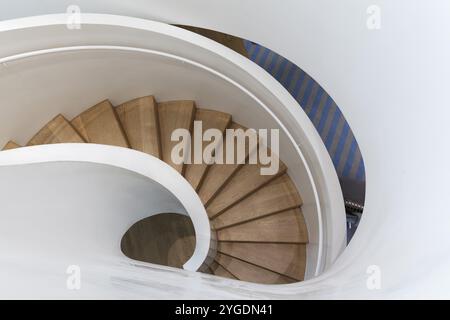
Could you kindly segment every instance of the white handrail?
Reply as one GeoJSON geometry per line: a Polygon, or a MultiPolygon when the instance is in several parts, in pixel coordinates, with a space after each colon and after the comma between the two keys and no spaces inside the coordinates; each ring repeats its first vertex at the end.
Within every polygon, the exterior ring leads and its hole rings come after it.
{"type": "MultiPolygon", "coordinates": [[[[66,37],[71,31],[64,30],[67,16],[63,15],[44,16],[0,22],[0,30],[20,30],[26,32],[34,30],[43,35],[49,27],[53,26],[60,37],[58,41],[61,47],[54,47],[54,39],[43,39],[38,45],[16,41],[14,45],[0,48],[0,56],[7,66],[10,61],[41,54],[69,50],[70,45],[80,50],[99,47],[121,50],[132,50],[168,56],[193,65],[223,79],[247,94],[259,107],[263,113],[267,114],[273,119],[271,124],[283,130],[285,142],[293,150],[287,160],[293,163],[287,163],[294,181],[305,197],[304,213],[309,229],[313,231],[310,238],[311,244],[309,252],[317,252],[307,259],[315,265],[309,270],[308,277],[320,274],[342,251],[345,245],[345,221],[344,208],[339,184],[333,165],[319,136],[307,116],[285,89],[260,67],[229,49],[215,42],[185,30],[161,23],[127,17],[92,14],[82,14],[83,27],[92,26],[99,28],[113,28],[117,30],[107,39],[100,39],[106,45],[98,46],[91,44],[99,41],[96,32],[91,31],[80,38],[66,37]],[[145,41],[156,34],[172,39],[173,47],[166,42],[145,41]],[[124,47],[117,44],[132,43],[140,47],[124,47]],[[166,51],[151,49],[162,45],[166,51]],[[48,49],[32,51],[36,47],[48,49]],[[137,31],[146,32],[136,37],[137,31]],[[303,175],[301,179],[294,177],[299,174],[303,175]],[[188,50],[179,44],[188,45],[188,50]]],[[[252,121],[252,116],[247,115],[248,120],[252,121]]]]}
{"type": "Polygon", "coordinates": [[[168,190],[173,196],[179,200],[192,220],[196,237],[196,246],[193,255],[183,266],[184,270],[196,271],[203,265],[209,254],[211,239],[211,229],[208,217],[201,200],[188,182],[174,169],[164,162],[150,155],[130,149],[105,145],[89,144],[56,144],[19,148],[0,152],[0,167],[42,163],[61,162],[61,161],[84,162],[107,165],[124,169],[141,175],[158,183],[168,190]]]}

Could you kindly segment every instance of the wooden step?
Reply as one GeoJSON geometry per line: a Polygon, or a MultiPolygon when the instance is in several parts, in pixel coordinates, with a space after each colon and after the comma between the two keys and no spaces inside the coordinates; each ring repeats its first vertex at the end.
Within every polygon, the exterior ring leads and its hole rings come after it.
{"type": "Polygon", "coordinates": [[[130,147],[125,134],[112,105],[108,100],[105,100],[85,111],[71,121],[71,122],[74,127],[80,134],[86,142],[124,147],[130,147]]]}
{"type": "Polygon", "coordinates": [[[306,262],[306,244],[283,244],[273,243],[219,242],[218,245],[218,252],[223,253],[228,255],[259,266],[264,268],[290,277],[299,281],[303,281],[305,272],[306,262]]]}
{"type": "Polygon", "coordinates": [[[258,190],[270,182],[286,172],[286,167],[280,160],[278,173],[274,175],[261,175],[260,170],[263,166],[260,164],[247,164],[241,167],[237,172],[225,185],[220,191],[218,195],[207,204],[207,212],[211,220],[212,219],[232,206],[258,190]]]}
{"type": "MultiPolygon", "coordinates": [[[[226,164],[224,159],[224,164],[214,164],[210,166],[198,191],[198,194],[204,205],[208,205],[212,200],[219,192],[223,186],[227,183],[243,164],[239,164],[235,162],[234,164],[226,164]]],[[[236,123],[232,122],[229,128],[235,130],[239,129],[246,130],[248,129],[236,123]]],[[[223,153],[217,155],[223,159],[227,158],[226,157],[227,151],[226,144],[224,144],[223,153]]],[[[249,146],[250,145],[246,144],[246,157],[249,152],[249,146]]],[[[235,145],[238,143],[235,141],[235,145]]]]}
{"type": "Polygon", "coordinates": [[[236,204],[216,217],[213,221],[213,225],[216,230],[243,222],[256,219],[267,215],[302,206],[302,200],[295,186],[287,174],[285,174],[270,182],[262,188],[236,204]]]}
{"type": "Polygon", "coordinates": [[[308,235],[302,211],[298,208],[281,212],[255,220],[250,221],[217,231],[217,237],[219,241],[257,242],[288,243],[308,243],[308,235]]]}
{"type": "MultiPolygon", "coordinates": [[[[197,132],[193,131],[192,139],[191,164],[187,164],[184,175],[185,177],[190,183],[195,190],[198,190],[200,185],[207,170],[208,166],[202,156],[202,164],[194,164],[194,143],[198,138],[201,142],[205,131],[209,129],[217,129],[223,134],[226,128],[230,125],[231,119],[230,115],[222,112],[204,109],[197,109],[195,117],[195,122],[201,122],[202,126],[202,130],[200,133],[201,137],[197,137],[197,132]]],[[[203,152],[206,146],[207,146],[215,141],[209,141],[207,142],[202,142],[201,147],[201,154],[203,157],[203,152]]],[[[222,145],[222,139],[219,143],[222,145]]]]}
{"type": "Polygon", "coordinates": [[[117,106],[116,109],[117,115],[126,134],[131,147],[136,150],[149,154],[158,158],[161,158],[161,151],[159,135],[159,123],[156,103],[153,96],[148,96],[146,97],[138,98],[117,106]]]}
{"type": "Polygon", "coordinates": [[[233,279],[237,279],[236,277],[220,265],[215,261],[211,264],[210,268],[215,275],[227,278],[233,279]]]}
{"type": "MultiPolygon", "coordinates": [[[[164,102],[158,103],[158,109],[160,133],[162,152],[162,160],[170,165],[180,173],[183,174],[185,169],[184,163],[178,164],[174,163],[171,158],[172,148],[181,142],[175,141],[171,141],[172,132],[177,129],[185,129],[191,131],[195,114],[195,105],[194,101],[170,101],[168,102],[164,102]]],[[[187,150],[186,146],[185,150],[187,150]]]]}
{"type": "Polygon", "coordinates": [[[83,143],[85,142],[81,136],[65,118],[64,116],[58,115],[44,126],[27,144],[28,146],[49,144],[62,143],[83,143]]]}
{"type": "Polygon", "coordinates": [[[264,284],[285,284],[289,283],[296,282],[296,280],[260,267],[233,257],[228,256],[224,254],[218,253],[216,256],[216,261],[227,270],[240,280],[244,281],[253,282],[264,284]]]}
{"type": "Polygon", "coordinates": [[[13,149],[20,148],[21,146],[13,141],[9,141],[3,148],[2,150],[4,151],[13,149]]]}

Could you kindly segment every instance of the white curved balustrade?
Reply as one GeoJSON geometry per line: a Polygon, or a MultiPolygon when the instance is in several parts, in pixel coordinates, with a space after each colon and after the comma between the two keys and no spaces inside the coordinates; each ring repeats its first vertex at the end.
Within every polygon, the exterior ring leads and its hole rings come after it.
{"type": "Polygon", "coordinates": [[[197,271],[208,257],[211,241],[211,231],[208,217],[201,201],[188,182],[166,163],[152,156],[129,149],[96,144],[58,144],[29,147],[6,151],[0,153],[1,188],[3,196],[0,218],[2,227],[10,231],[0,235],[3,244],[8,243],[0,255],[14,254],[21,250],[15,248],[16,243],[20,243],[26,251],[34,245],[40,246],[34,250],[49,256],[51,251],[48,243],[71,243],[72,247],[53,248],[55,256],[70,256],[72,249],[86,248],[80,258],[97,254],[103,257],[124,256],[120,252],[120,241],[125,232],[135,223],[153,214],[168,212],[190,215],[195,230],[196,246],[193,255],[183,266],[185,270],[197,271]],[[113,167],[128,172],[119,174],[110,169],[112,178],[108,187],[115,187],[126,194],[115,194],[103,188],[92,189],[90,182],[95,183],[108,173],[107,169],[113,167]],[[89,189],[93,199],[85,205],[82,195],[89,189]],[[122,190],[120,185],[139,175],[141,176],[137,184],[128,183],[122,190]],[[92,226],[96,226],[104,236],[101,242],[92,226]],[[81,180],[77,173],[87,176],[83,169],[93,178],[81,180]],[[20,205],[28,202],[33,204],[28,211],[20,205]],[[64,234],[67,229],[76,229],[76,232],[64,234]],[[65,179],[55,177],[60,170],[65,179]],[[119,198],[127,195],[135,201],[119,198]],[[23,220],[35,220],[28,226],[23,220]],[[51,235],[47,242],[43,240],[47,235],[51,235]],[[92,164],[80,168],[81,164],[92,164]],[[91,247],[97,251],[90,252],[91,247]],[[84,205],[83,210],[77,208],[84,205]],[[17,242],[17,236],[22,240],[17,242]],[[79,189],[73,187],[78,184],[79,189]],[[64,238],[59,240],[58,235],[64,238]]]}

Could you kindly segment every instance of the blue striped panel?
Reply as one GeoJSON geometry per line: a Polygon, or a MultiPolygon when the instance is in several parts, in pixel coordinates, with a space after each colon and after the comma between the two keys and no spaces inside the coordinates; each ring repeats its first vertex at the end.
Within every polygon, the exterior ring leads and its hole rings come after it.
{"type": "Polygon", "coordinates": [[[306,77],[306,73],[302,71],[301,72],[301,76],[298,80],[294,87],[294,88],[292,92],[293,97],[297,97],[299,93],[301,87],[306,77]]]}
{"type": "Polygon", "coordinates": [[[252,56],[251,54],[250,59],[256,62],[257,61],[255,61],[258,54],[261,48],[261,46],[257,46],[252,50],[254,50],[252,56]]]}
{"type": "Polygon", "coordinates": [[[283,74],[287,66],[287,60],[285,59],[283,59],[282,63],[281,61],[280,67],[276,74],[274,76],[280,83],[280,80],[279,80],[283,74]]]}
{"type": "Polygon", "coordinates": [[[259,60],[258,64],[261,64],[259,65],[264,66],[270,51],[264,47],[263,52],[259,60]]]}
{"type": "Polygon", "coordinates": [[[343,171],[343,176],[348,177],[349,177],[351,168],[352,168],[353,162],[355,155],[357,147],[357,145],[356,141],[353,136],[347,160],[345,163],[345,165],[343,171]]]}
{"type": "Polygon", "coordinates": [[[328,95],[325,105],[324,105],[320,120],[316,127],[320,134],[322,135],[325,126],[326,120],[327,120],[329,116],[331,116],[330,112],[329,112],[332,105],[332,100],[328,95]]]}
{"type": "Polygon", "coordinates": [[[325,91],[321,88],[319,86],[317,93],[309,110],[307,110],[307,113],[310,119],[314,119],[316,116],[318,109],[319,111],[319,106],[321,102],[324,97],[325,91]]]}
{"type": "Polygon", "coordinates": [[[289,70],[288,74],[286,78],[282,83],[286,88],[289,88],[290,84],[291,84],[292,78],[294,74],[297,70],[296,69],[292,67],[292,64],[289,68],[289,70]]]}
{"type": "Polygon", "coordinates": [[[307,80],[308,81],[307,84],[304,94],[300,97],[296,98],[299,99],[301,101],[301,105],[306,105],[307,102],[311,93],[314,82],[314,80],[310,77],[308,77],[307,80]]]}
{"type": "Polygon", "coordinates": [[[339,141],[336,149],[334,154],[332,156],[333,163],[334,163],[337,169],[341,160],[342,153],[344,148],[345,141],[349,132],[349,128],[348,125],[344,124],[342,131],[339,136],[339,141]]]}
{"type": "Polygon", "coordinates": [[[244,46],[250,54],[250,59],[264,68],[271,74],[284,86],[303,108],[308,108],[305,111],[315,126],[321,136],[340,177],[344,177],[361,181],[365,180],[365,173],[364,166],[358,145],[348,125],[338,107],[334,107],[332,98],[309,76],[302,70],[283,57],[267,49],[249,41],[244,41],[244,46]],[[350,148],[346,147],[346,154],[344,154],[344,148],[348,137],[351,141],[350,148]],[[331,120],[330,130],[326,133],[325,127],[331,120]],[[333,142],[337,139],[338,142],[333,153],[333,142]],[[321,106],[322,97],[326,98],[325,103],[321,106]],[[315,119],[318,115],[319,110],[322,110],[319,119],[315,119]],[[344,124],[342,127],[337,124],[344,120],[344,124]],[[351,169],[357,166],[357,171],[351,169]],[[314,88],[318,86],[317,90],[314,88]]]}
{"type": "Polygon", "coordinates": [[[267,71],[271,74],[273,73],[275,66],[281,59],[278,55],[274,54],[274,58],[272,59],[271,60],[271,61],[268,68],[267,67],[267,71]]]}
{"type": "MultiPolygon", "coordinates": [[[[330,130],[325,138],[325,144],[326,148],[330,151],[331,149],[332,143],[334,139],[335,134],[337,131],[338,124],[340,119],[340,113],[336,108],[336,110],[333,117],[331,126],[330,130]]],[[[332,156],[331,153],[330,156],[332,156]]]]}
{"type": "Polygon", "coordinates": [[[302,71],[298,69],[296,69],[291,80],[287,85],[288,90],[289,92],[293,92],[293,91],[298,83],[299,83],[304,73],[300,72],[302,71]]]}
{"type": "Polygon", "coordinates": [[[361,181],[365,180],[365,174],[364,163],[362,159],[360,161],[356,175],[356,179],[361,181]]]}

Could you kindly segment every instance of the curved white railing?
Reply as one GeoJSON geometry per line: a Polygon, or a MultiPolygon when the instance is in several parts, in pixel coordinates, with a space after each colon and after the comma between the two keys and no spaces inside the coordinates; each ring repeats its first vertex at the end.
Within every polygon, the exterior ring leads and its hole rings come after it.
{"type": "MultiPolygon", "coordinates": [[[[74,116],[90,105],[98,101],[100,97],[90,94],[89,88],[111,99],[115,104],[148,92],[149,88],[159,98],[189,98],[185,92],[195,92],[194,98],[202,105],[213,106],[218,110],[231,113],[237,122],[256,128],[281,128],[281,149],[286,151],[280,156],[290,169],[289,173],[299,189],[304,199],[303,211],[310,231],[311,243],[308,248],[308,258],[307,279],[320,274],[334,262],[345,246],[345,218],[341,192],[335,171],[323,143],[312,124],[293,98],[271,77],[259,67],[232,51],[212,41],[187,31],[159,23],[126,17],[87,14],[82,17],[82,29],[68,31],[65,27],[66,15],[36,17],[0,23],[0,42],[9,44],[0,48],[4,78],[0,77],[0,88],[4,88],[7,99],[3,101],[1,134],[0,139],[18,137],[24,141],[55,113],[64,112],[69,116],[74,116]],[[147,62],[132,70],[139,82],[130,78],[126,94],[113,80],[127,72],[127,67],[119,71],[114,63],[110,64],[111,74],[105,72],[103,82],[94,76],[82,79],[67,78],[67,85],[60,81],[53,82],[47,87],[52,88],[52,99],[45,99],[35,83],[31,84],[28,72],[34,72],[52,60],[60,62],[68,57],[58,54],[80,52],[69,61],[75,68],[66,70],[71,76],[79,62],[87,58],[81,52],[96,51],[139,52],[132,58],[147,62]],[[164,74],[152,82],[142,76],[147,65],[152,62],[141,57],[159,53],[186,66],[193,66],[189,70],[190,81],[182,82],[175,78],[164,78],[164,74]],[[21,85],[35,101],[27,101],[23,96],[13,95],[15,89],[10,87],[15,74],[21,75],[21,85]],[[195,80],[208,84],[207,90],[199,90],[195,80]],[[179,97],[161,87],[161,83],[180,93],[179,97]],[[74,91],[74,83],[84,90],[79,92],[74,91]],[[109,91],[102,89],[98,83],[111,87],[109,91]],[[8,123],[7,119],[15,119],[15,124],[8,123]],[[72,101],[77,101],[78,105],[74,106],[72,101]],[[217,105],[219,101],[224,105],[217,105]]],[[[277,292],[296,294],[294,288],[308,286],[308,282],[275,288],[255,285],[242,285],[246,290],[259,289],[262,296],[277,292]]],[[[133,61],[128,55],[118,62],[124,65],[133,61]]],[[[42,76],[38,81],[43,82],[50,80],[42,76]]],[[[112,54],[102,59],[119,57],[112,54]]],[[[95,60],[100,65],[102,60],[95,60]]]]}
{"type": "MultiPolygon", "coordinates": [[[[9,32],[14,32],[16,38],[40,38],[38,43],[17,41],[0,49],[0,58],[6,73],[23,72],[37,69],[39,65],[51,64],[52,59],[61,61],[57,54],[76,53],[82,58],[64,56],[73,68],[60,72],[68,75],[76,83],[58,81],[46,84],[52,91],[52,99],[44,98],[42,102],[25,100],[22,96],[12,97],[4,105],[15,105],[23,109],[39,107],[37,116],[46,120],[52,116],[47,111],[62,112],[75,116],[83,107],[108,97],[120,102],[136,97],[140,93],[122,93],[124,85],[137,92],[136,88],[145,88],[142,94],[148,94],[148,87],[158,97],[175,98],[166,91],[168,86],[174,93],[196,92],[196,101],[233,115],[235,120],[249,127],[260,128],[281,128],[281,158],[290,169],[289,173],[302,194],[304,202],[303,210],[310,234],[310,243],[308,247],[307,279],[317,275],[333,262],[345,246],[345,218],[341,192],[334,168],[319,136],[307,117],[292,97],[272,78],[256,65],[232,51],[212,41],[187,31],[160,23],[124,17],[88,14],[82,16],[82,30],[67,30],[65,24],[67,16],[63,15],[36,17],[0,23],[0,37],[7,41],[9,32]],[[150,80],[141,77],[145,72],[145,65],[152,64],[147,60],[143,61],[138,69],[131,69],[135,78],[140,80],[125,84],[115,89],[117,79],[126,79],[123,75],[127,69],[126,64],[133,59],[138,61],[143,56],[159,56],[190,67],[187,82],[177,84],[181,71],[177,69],[177,77],[164,79],[164,75],[170,74],[167,70],[150,80]],[[127,57],[127,63],[121,60],[86,78],[77,79],[76,63],[89,57],[81,52],[133,52],[142,56],[127,57]],[[80,87],[76,102],[91,96],[90,102],[73,106],[74,87],[80,87]],[[195,79],[200,83],[207,78],[208,86],[199,91],[195,79]],[[118,72],[123,76],[117,78],[113,72],[115,64],[122,67],[118,72]],[[95,78],[105,70],[111,71],[102,78],[95,78]],[[103,96],[105,87],[109,87],[108,95],[103,96]],[[56,38],[59,46],[54,48],[56,38]]],[[[6,123],[2,128],[22,128],[18,131],[8,131],[7,137],[30,134],[32,130],[38,130],[39,122],[29,122],[29,116],[20,122],[17,114],[6,115],[19,109],[3,110],[4,119],[15,118],[17,123],[6,123]]],[[[30,82],[28,93],[43,96],[34,82],[30,82]]],[[[27,88],[26,81],[33,76],[21,76],[21,87],[27,88]]],[[[90,66],[94,68],[102,62],[94,59],[90,66]]],[[[102,61],[108,61],[108,53],[103,53],[102,61]]],[[[9,79],[3,88],[15,83],[9,79]]],[[[39,76],[41,83],[49,80],[39,76]]],[[[62,71],[63,64],[57,65],[62,71]]],[[[110,57],[117,60],[117,56],[110,57]]]]}
{"type": "Polygon", "coordinates": [[[195,191],[187,181],[175,170],[164,162],[150,155],[130,149],[104,145],[88,144],[56,144],[21,148],[0,152],[0,167],[48,163],[65,162],[92,163],[112,166],[130,171],[141,175],[159,184],[170,192],[182,205],[191,219],[195,230],[196,246],[193,255],[183,266],[184,270],[196,271],[201,267],[209,255],[211,240],[211,229],[208,217],[201,201],[195,191]]]}

